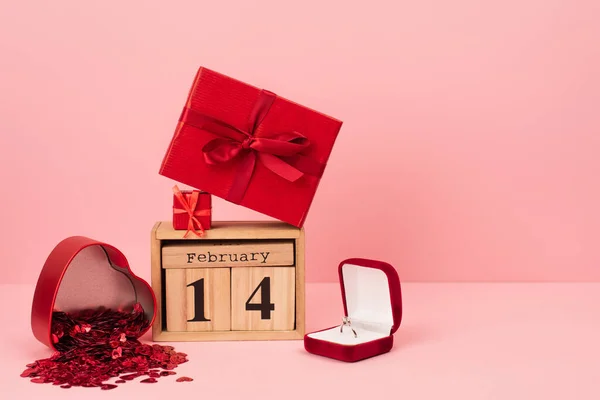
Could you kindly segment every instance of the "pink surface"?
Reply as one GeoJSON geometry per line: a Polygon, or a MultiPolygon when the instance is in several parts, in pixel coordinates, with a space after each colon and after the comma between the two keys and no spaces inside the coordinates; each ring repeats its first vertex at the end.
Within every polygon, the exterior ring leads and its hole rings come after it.
{"type": "MultiPolygon", "coordinates": [[[[597,177],[600,170],[600,98],[600,4],[594,0],[423,1],[354,3],[340,0],[306,0],[296,6],[278,0],[217,2],[108,1],[90,2],[67,0],[59,2],[4,2],[0,16],[0,179],[4,188],[0,213],[4,268],[1,281],[33,283],[50,248],[69,235],[82,234],[120,247],[140,275],[149,278],[149,232],[155,220],[171,220],[171,182],[157,173],[197,67],[201,64],[343,119],[344,125],[307,222],[307,280],[336,281],[335,264],[351,256],[383,259],[398,267],[403,280],[599,280],[600,191],[597,177]]],[[[215,219],[255,219],[263,216],[215,199],[215,219]]]]}
{"type": "MultiPolygon", "coordinates": [[[[417,399],[508,400],[557,399],[597,400],[600,396],[597,379],[600,368],[600,323],[597,306],[600,302],[600,284],[582,284],[554,283],[542,284],[413,283],[403,285],[405,312],[402,324],[395,336],[395,346],[390,353],[354,364],[348,364],[305,353],[301,341],[263,342],[175,343],[176,348],[189,354],[189,362],[176,369],[178,374],[194,377],[193,383],[174,383],[170,377],[151,385],[130,382],[110,392],[86,388],[61,389],[50,385],[34,384],[19,376],[25,364],[50,353],[29,334],[29,305],[33,287],[26,285],[0,285],[0,303],[15,305],[0,311],[3,323],[0,333],[0,392],[3,399],[24,398],[65,399],[185,399],[190,398],[213,399],[367,399],[386,398],[417,399]]],[[[339,323],[342,312],[339,288],[336,284],[310,284],[307,288],[307,323],[310,330],[320,329],[339,323]]]]}

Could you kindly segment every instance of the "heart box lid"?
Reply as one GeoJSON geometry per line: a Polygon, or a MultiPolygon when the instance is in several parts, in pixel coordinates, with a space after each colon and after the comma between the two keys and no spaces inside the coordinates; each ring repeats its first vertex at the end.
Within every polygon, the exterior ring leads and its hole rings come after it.
{"type": "Polygon", "coordinates": [[[385,262],[359,258],[351,258],[340,262],[338,269],[345,315],[350,318],[352,324],[362,325],[370,330],[388,334],[394,334],[401,324],[402,314],[402,300],[400,280],[397,272],[393,266],[385,262]]]}
{"type": "Polygon", "coordinates": [[[140,337],[151,327],[156,315],[156,300],[153,290],[147,282],[133,274],[123,253],[114,246],[82,236],[72,236],[58,243],[47,258],[39,276],[32,303],[31,324],[34,336],[42,343],[54,349],[51,330],[53,311],[69,312],[102,307],[113,309],[122,309],[140,303],[149,322],[148,327],[140,333],[140,337]]]}

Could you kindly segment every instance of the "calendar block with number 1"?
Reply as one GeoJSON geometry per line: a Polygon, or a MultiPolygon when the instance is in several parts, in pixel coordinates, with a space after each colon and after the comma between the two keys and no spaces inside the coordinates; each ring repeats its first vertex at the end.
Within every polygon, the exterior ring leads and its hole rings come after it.
{"type": "Polygon", "coordinates": [[[304,230],[281,222],[266,222],[214,222],[212,229],[205,231],[202,237],[189,236],[184,239],[184,231],[174,230],[171,222],[159,222],[153,227],[151,240],[152,257],[152,286],[157,298],[157,317],[153,327],[153,341],[270,340],[302,339],[304,334],[304,230]]]}

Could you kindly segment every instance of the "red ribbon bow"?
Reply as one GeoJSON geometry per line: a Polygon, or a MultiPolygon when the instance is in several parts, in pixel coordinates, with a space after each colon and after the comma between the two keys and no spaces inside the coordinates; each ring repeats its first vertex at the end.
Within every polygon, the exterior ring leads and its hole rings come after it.
{"type": "Polygon", "coordinates": [[[173,191],[183,208],[174,207],[172,211],[176,214],[186,213],[189,215],[187,231],[184,236],[185,239],[191,231],[199,237],[204,236],[204,229],[201,223],[196,217],[206,216],[210,216],[210,210],[206,209],[202,210],[195,210],[199,197],[199,191],[192,191],[188,201],[179,189],[177,185],[174,185],[173,191]],[[200,232],[195,229],[197,225],[200,232]]]}
{"type": "Polygon", "coordinates": [[[262,90],[249,119],[249,129],[245,131],[209,116],[188,108],[183,109],[180,121],[201,129],[208,131],[218,136],[206,143],[202,150],[205,162],[212,165],[228,162],[236,158],[240,158],[240,171],[235,177],[226,199],[238,204],[242,199],[253,175],[257,160],[274,173],[290,182],[294,182],[306,174],[318,177],[322,176],[325,166],[317,161],[300,153],[311,145],[309,139],[296,131],[270,134],[266,137],[255,135],[257,129],[268,113],[277,96],[267,90],[262,90]]]}

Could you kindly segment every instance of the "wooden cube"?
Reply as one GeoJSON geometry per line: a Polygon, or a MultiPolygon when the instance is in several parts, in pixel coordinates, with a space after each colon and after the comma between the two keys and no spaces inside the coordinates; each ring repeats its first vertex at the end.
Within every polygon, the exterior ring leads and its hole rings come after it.
{"type": "Polygon", "coordinates": [[[281,222],[213,222],[211,230],[207,230],[203,237],[190,236],[184,238],[184,232],[175,230],[170,222],[156,222],[151,233],[152,286],[157,298],[157,315],[152,329],[154,341],[266,340],[301,340],[305,334],[304,307],[305,296],[304,277],[304,230],[281,222]]]}
{"type": "Polygon", "coordinates": [[[231,272],[229,268],[203,268],[193,269],[169,269],[165,271],[165,295],[169,300],[166,304],[166,324],[168,331],[227,331],[231,329],[230,293],[231,272]]]}
{"type": "Polygon", "coordinates": [[[295,285],[295,267],[261,267],[259,268],[233,268],[231,275],[232,297],[231,305],[232,323],[231,329],[238,331],[259,331],[272,330],[277,331],[294,329],[295,285]]]}

